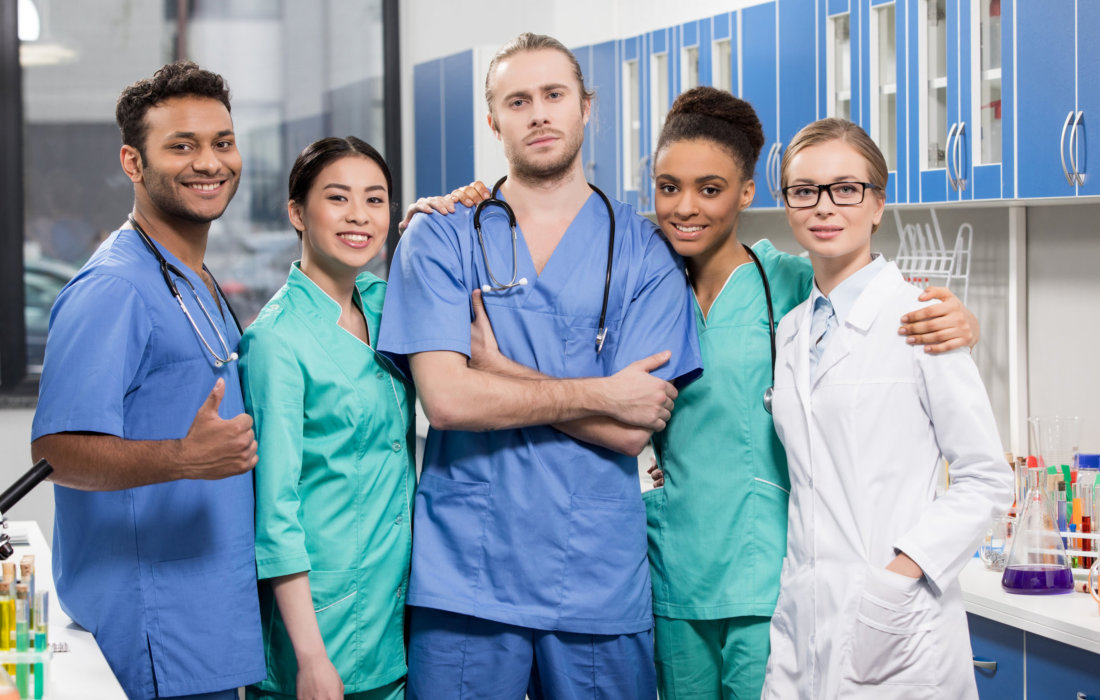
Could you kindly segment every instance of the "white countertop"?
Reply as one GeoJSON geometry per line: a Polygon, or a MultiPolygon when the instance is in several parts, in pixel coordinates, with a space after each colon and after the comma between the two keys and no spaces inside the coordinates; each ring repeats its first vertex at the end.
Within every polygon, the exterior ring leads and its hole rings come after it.
{"type": "Polygon", "coordinates": [[[86,700],[93,697],[97,700],[126,700],[126,696],[90,633],[72,622],[60,607],[53,585],[51,551],[37,523],[33,521],[9,521],[7,532],[13,541],[15,553],[8,561],[18,563],[23,554],[35,554],[36,590],[50,591],[48,636],[51,643],[64,642],[68,644],[69,651],[54,654],[51,661],[44,700],[86,700]],[[25,533],[30,545],[15,544],[17,537],[25,533]]]}
{"type": "Polygon", "coordinates": [[[1095,600],[1086,593],[1076,592],[1054,595],[1023,595],[1006,593],[1001,586],[1001,572],[987,571],[979,559],[974,559],[964,569],[959,578],[967,611],[974,614],[1095,653],[1100,654],[1100,608],[1095,600]]]}

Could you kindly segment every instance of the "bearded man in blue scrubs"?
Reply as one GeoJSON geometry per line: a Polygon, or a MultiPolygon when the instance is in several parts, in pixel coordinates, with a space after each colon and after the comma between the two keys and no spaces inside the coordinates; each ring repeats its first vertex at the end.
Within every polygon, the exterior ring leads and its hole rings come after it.
{"type": "Polygon", "coordinates": [[[455,214],[416,217],[397,248],[390,275],[378,347],[409,368],[431,425],[415,509],[412,571],[407,601],[411,608],[408,691],[410,698],[524,698],[655,698],[650,580],[646,556],[646,523],[635,458],[654,430],[664,429],[677,392],[673,383],[690,381],[701,367],[684,271],[653,225],[621,202],[606,202],[586,184],[579,152],[592,101],[575,57],[552,37],[523,34],[500,50],[490,65],[486,83],[489,125],[503,145],[510,169],[498,194],[516,213],[516,244],[503,206],[486,207],[481,216],[483,246],[474,227],[473,210],[459,206],[455,214]],[[612,226],[614,249],[603,342],[598,340],[612,226]],[[514,265],[516,286],[502,289],[514,265]]]}
{"type": "Polygon", "coordinates": [[[251,420],[244,412],[235,352],[241,335],[226,301],[203,262],[211,222],[221,216],[237,189],[242,161],[236,146],[227,87],[220,76],[180,61],[123,90],[115,115],[122,133],[121,167],[134,186],[135,202],[129,221],[112,234],[60,294],[53,308],[32,436],[34,457],[48,459],[54,468],[55,502],[53,573],[62,608],[81,626],[91,631],[129,698],[180,697],[224,700],[237,699],[236,687],[262,680],[266,675],[259,619],[254,556],[252,468],[257,460],[251,420]],[[183,302],[170,291],[169,279],[183,302]]]}

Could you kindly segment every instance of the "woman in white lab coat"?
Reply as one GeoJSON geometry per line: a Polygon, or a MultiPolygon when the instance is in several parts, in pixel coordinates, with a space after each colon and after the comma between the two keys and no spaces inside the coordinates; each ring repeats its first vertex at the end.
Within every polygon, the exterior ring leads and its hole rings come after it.
{"type": "Polygon", "coordinates": [[[903,698],[907,700],[977,698],[967,626],[957,574],[971,557],[992,517],[1012,504],[1012,483],[986,393],[967,348],[933,356],[899,338],[895,319],[913,307],[921,290],[906,283],[894,265],[871,255],[871,236],[883,216],[888,170],[880,151],[860,127],[844,120],[826,119],[805,127],[789,145],[782,161],[782,180],[789,224],[813,262],[815,283],[810,299],[790,312],[779,325],[774,402],[775,427],[787,451],[791,482],[787,550],[782,569],[779,598],[770,631],[771,649],[764,690],[764,698],[903,698]],[[937,498],[940,454],[950,463],[950,488],[937,498]],[[825,324],[814,325],[815,306],[825,324]]]}

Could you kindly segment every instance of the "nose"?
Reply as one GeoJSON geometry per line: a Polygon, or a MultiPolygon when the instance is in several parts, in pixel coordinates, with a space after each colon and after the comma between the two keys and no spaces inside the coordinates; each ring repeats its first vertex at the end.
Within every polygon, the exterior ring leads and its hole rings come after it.
{"type": "Polygon", "coordinates": [[[366,203],[361,200],[354,199],[350,201],[345,217],[346,221],[359,225],[364,225],[370,221],[370,210],[366,203]]]}
{"type": "Polygon", "coordinates": [[[836,206],[831,197],[831,190],[822,189],[819,195],[818,201],[814,209],[815,215],[824,217],[836,212],[836,206]]]}
{"type": "Polygon", "coordinates": [[[541,99],[536,98],[532,102],[532,107],[530,119],[530,127],[536,127],[546,124],[549,120],[545,102],[541,99]]]}
{"type": "Polygon", "coordinates": [[[214,148],[208,146],[198,148],[192,164],[193,169],[199,172],[211,174],[218,173],[221,169],[222,163],[217,153],[214,148]]]}
{"type": "Polygon", "coordinates": [[[699,212],[698,211],[697,200],[690,189],[681,189],[678,194],[673,211],[676,216],[683,219],[687,219],[699,212]]]}

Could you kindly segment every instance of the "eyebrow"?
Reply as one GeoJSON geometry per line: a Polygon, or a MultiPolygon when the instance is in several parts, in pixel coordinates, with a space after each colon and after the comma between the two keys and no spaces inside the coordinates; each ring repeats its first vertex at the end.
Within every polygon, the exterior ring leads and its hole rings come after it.
{"type": "MultiPolygon", "coordinates": [[[[192,139],[197,139],[199,135],[195,132],[183,131],[177,131],[168,135],[168,140],[181,138],[192,139]]],[[[234,135],[234,131],[231,129],[219,131],[215,134],[215,138],[221,138],[234,135]]]]}
{"type": "MultiPolygon", "coordinates": [[[[353,189],[350,186],[339,183],[329,183],[324,186],[323,189],[336,189],[349,192],[353,189]]],[[[366,192],[370,192],[380,190],[385,191],[386,187],[383,185],[373,185],[366,188],[366,192]]]]}
{"type": "MultiPolygon", "coordinates": [[[[507,94],[502,98],[505,102],[515,98],[529,98],[532,92],[525,90],[518,90],[507,94]]],[[[543,92],[554,90],[561,91],[568,91],[568,85],[564,84],[547,84],[538,87],[537,90],[543,92]]]]}
{"type": "MultiPolygon", "coordinates": [[[[721,183],[728,184],[728,180],[720,175],[714,174],[709,174],[695,178],[694,181],[696,184],[700,184],[712,181],[720,181],[721,183]]],[[[680,184],[682,180],[672,175],[661,173],[656,176],[659,179],[664,179],[676,184],[680,184]]]]}
{"type": "Polygon", "coordinates": [[[830,183],[817,183],[807,178],[800,178],[791,180],[792,183],[805,184],[831,184],[843,182],[859,182],[863,181],[859,177],[852,175],[842,175],[831,180],[830,183]]]}

